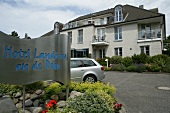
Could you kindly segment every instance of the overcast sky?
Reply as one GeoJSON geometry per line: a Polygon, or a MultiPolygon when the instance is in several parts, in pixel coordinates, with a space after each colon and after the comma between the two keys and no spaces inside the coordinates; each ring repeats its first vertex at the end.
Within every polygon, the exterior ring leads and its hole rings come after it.
{"type": "Polygon", "coordinates": [[[31,38],[36,37],[36,38],[52,30],[53,28],[53,24],[57,21],[61,22],[62,23],[66,23],[71,20],[79,16],[87,14],[92,13],[110,8],[112,8],[119,4],[123,5],[127,4],[135,6],[144,5],[145,10],[146,9],[159,8],[159,12],[165,14],[166,16],[166,29],[167,35],[170,35],[170,22],[167,21],[170,20],[170,1],[168,0],[115,0],[0,0],[0,31],[10,34],[13,31],[19,32],[18,33],[20,37],[24,37],[26,32],[31,38]]]}

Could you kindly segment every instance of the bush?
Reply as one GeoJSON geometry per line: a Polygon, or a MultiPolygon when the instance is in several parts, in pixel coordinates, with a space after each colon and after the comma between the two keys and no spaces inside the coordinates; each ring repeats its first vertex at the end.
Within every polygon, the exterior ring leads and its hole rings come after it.
{"type": "Polygon", "coordinates": [[[27,92],[36,91],[34,90],[40,89],[44,89],[46,86],[45,82],[41,81],[36,82],[31,84],[26,85],[26,87],[25,87],[27,92]]]}
{"type": "Polygon", "coordinates": [[[110,63],[113,64],[121,64],[122,62],[122,57],[120,56],[112,56],[110,59],[110,63]]]}
{"type": "Polygon", "coordinates": [[[77,112],[88,113],[113,113],[114,111],[108,104],[106,100],[105,102],[105,98],[104,100],[101,96],[94,92],[88,92],[90,93],[85,92],[87,93],[82,94],[84,95],[78,96],[76,98],[68,100],[66,105],[68,109],[69,108],[76,110],[77,112]]]}
{"type": "Polygon", "coordinates": [[[153,56],[151,61],[152,63],[157,65],[162,69],[165,65],[168,58],[168,56],[166,55],[161,54],[153,56]]]}
{"type": "Polygon", "coordinates": [[[165,65],[162,71],[165,72],[170,73],[170,64],[169,63],[165,65]]]}
{"type": "Polygon", "coordinates": [[[22,88],[21,86],[13,85],[6,84],[0,83],[0,93],[3,94],[9,93],[11,97],[12,96],[13,96],[14,93],[21,92],[22,88]]]}
{"type": "Polygon", "coordinates": [[[52,83],[51,85],[46,88],[45,87],[45,92],[44,99],[48,99],[53,95],[60,94],[58,93],[62,92],[63,89],[61,84],[57,82],[56,83],[52,83]]]}
{"type": "Polygon", "coordinates": [[[116,90],[114,86],[112,86],[108,83],[109,84],[105,84],[100,82],[96,82],[92,84],[87,82],[83,83],[73,82],[72,81],[69,87],[71,92],[72,91],[75,90],[83,93],[86,92],[97,92],[102,91],[112,96],[114,93],[115,95],[116,90]]]}
{"type": "Polygon", "coordinates": [[[133,63],[136,64],[144,64],[148,62],[149,58],[149,56],[144,53],[142,53],[138,55],[134,54],[132,57],[133,63]]]}
{"type": "Polygon", "coordinates": [[[100,65],[105,66],[107,66],[107,62],[104,60],[108,59],[108,65],[110,65],[110,58],[108,57],[104,57],[106,58],[98,58],[97,61],[100,65]]]}
{"type": "Polygon", "coordinates": [[[115,98],[114,98],[110,95],[102,91],[98,91],[97,94],[98,94],[107,102],[110,107],[113,107],[113,103],[116,102],[115,98]]]}
{"type": "Polygon", "coordinates": [[[142,72],[146,71],[146,66],[143,64],[135,64],[136,68],[136,72],[142,73],[142,72]]]}
{"type": "Polygon", "coordinates": [[[125,71],[125,66],[121,64],[113,64],[112,66],[112,70],[115,71],[125,71]]]}
{"type": "Polygon", "coordinates": [[[110,67],[106,68],[108,67],[105,67],[105,71],[112,71],[112,68],[110,67]]]}
{"type": "Polygon", "coordinates": [[[132,66],[128,66],[126,69],[126,71],[131,72],[135,72],[136,70],[136,66],[134,65],[130,65],[132,66]]]}
{"type": "Polygon", "coordinates": [[[130,57],[124,57],[122,60],[122,64],[127,67],[131,65],[133,62],[132,58],[130,57]]]}
{"type": "Polygon", "coordinates": [[[160,72],[161,71],[161,67],[156,64],[150,64],[146,66],[146,69],[151,72],[160,72]]]}

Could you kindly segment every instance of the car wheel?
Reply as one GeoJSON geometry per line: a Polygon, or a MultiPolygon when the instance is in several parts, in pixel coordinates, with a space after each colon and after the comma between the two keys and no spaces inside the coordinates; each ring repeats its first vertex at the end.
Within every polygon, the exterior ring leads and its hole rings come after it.
{"type": "Polygon", "coordinates": [[[95,76],[93,75],[87,75],[84,80],[86,83],[86,81],[91,83],[95,83],[97,80],[95,76]]]}

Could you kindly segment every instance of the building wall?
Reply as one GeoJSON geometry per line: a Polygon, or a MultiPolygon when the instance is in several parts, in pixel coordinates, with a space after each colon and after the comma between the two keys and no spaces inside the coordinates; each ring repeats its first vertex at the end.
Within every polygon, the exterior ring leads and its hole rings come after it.
{"type": "Polygon", "coordinates": [[[92,53],[92,45],[91,44],[92,40],[92,36],[94,36],[94,26],[88,26],[86,27],[75,29],[70,30],[66,31],[62,31],[61,34],[65,34],[68,35],[68,32],[72,31],[72,41],[71,48],[74,49],[72,48],[76,49],[80,49],[89,48],[89,53],[92,53]],[[83,43],[82,44],[78,44],[78,40],[77,42],[78,38],[78,30],[83,30],[83,43]]]}
{"type": "Polygon", "coordinates": [[[137,41],[138,33],[137,24],[126,24],[128,25],[123,25],[122,28],[122,40],[120,41],[116,41],[114,40],[115,36],[114,31],[114,27],[112,27],[108,28],[106,34],[107,38],[105,38],[109,40],[109,44],[106,54],[106,56],[113,56],[115,55],[114,48],[122,47],[122,57],[128,56],[132,56],[136,51],[137,41]]]}
{"type": "Polygon", "coordinates": [[[140,54],[140,50],[141,52],[140,47],[141,46],[148,46],[149,44],[150,50],[150,56],[153,56],[158,54],[162,54],[162,48],[161,41],[154,41],[150,42],[146,42],[138,43],[137,46],[138,44],[137,49],[137,53],[135,54],[140,54]]]}
{"type": "MultiPolygon", "coordinates": [[[[157,41],[148,41],[138,42],[138,33],[140,30],[140,25],[137,23],[132,23],[130,24],[126,24],[122,25],[122,39],[121,41],[117,41],[113,40],[115,39],[114,27],[98,27],[94,28],[94,26],[88,26],[76,29],[74,29],[66,31],[62,31],[61,34],[68,34],[68,32],[72,31],[72,41],[71,48],[78,49],[82,49],[89,48],[89,53],[92,53],[92,57],[94,58],[94,50],[95,48],[96,58],[99,58],[99,50],[101,49],[105,49],[106,56],[110,57],[115,56],[115,53],[114,48],[122,47],[122,57],[131,56],[132,56],[135,54],[139,54],[141,53],[140,46],[150,45],[150,56],[156,55],[158,54],[162,54],[162,49],[161,40],[157,41]],[[92,37],[95,35],[97,35],[97,29],[100,28],[105,28],[105,35],[106,35],[105,39],[109,44],[110,45],[100,46],[92,46],[92,37]],[[80,30],[83,29],[83,42],[82,44],[78,44],[77,40],[78,36],[78,30],[80,30]]],[[[160,24],[158,23],[152,23],[151,25],[151,29],[160,29],[160,24]]]]}

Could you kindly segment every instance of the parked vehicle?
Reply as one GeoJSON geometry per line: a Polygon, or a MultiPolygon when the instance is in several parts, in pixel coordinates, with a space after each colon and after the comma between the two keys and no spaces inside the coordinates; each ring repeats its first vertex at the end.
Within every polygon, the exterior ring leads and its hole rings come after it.
{"type": "Polygon", "coordinates": [[[104,67],[99,64],[98,62],[93,59],[87,58],[71,58],[71,63],[70,61],[71,69],[71,80],[75,81],[79,81],[79,82],[83,81],[87,81],[93,83],[99,80],[99,81],[104,79],[105,77],[104,67]]]}

